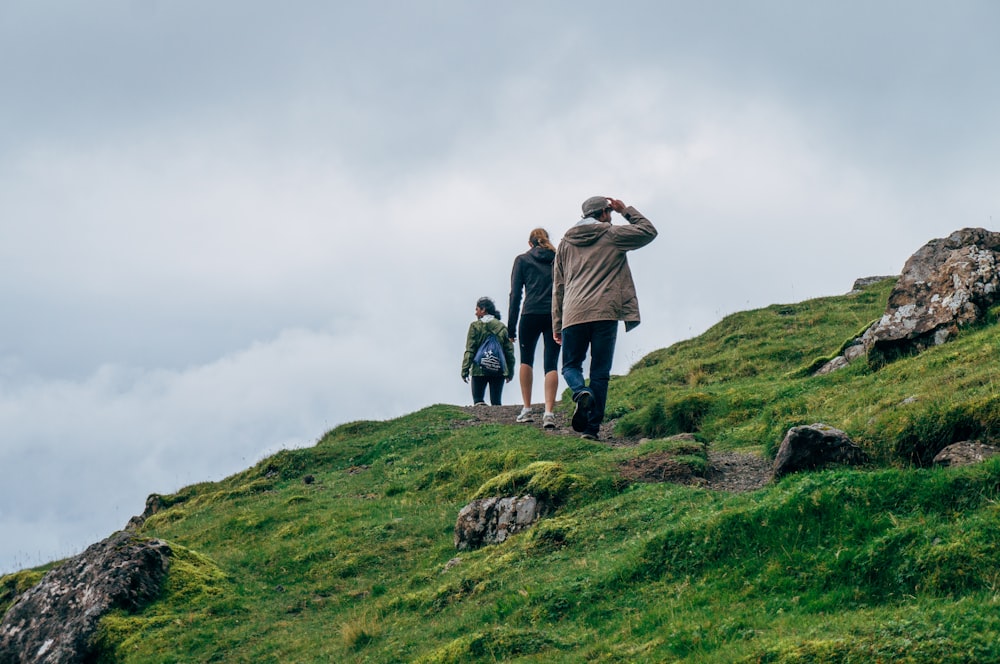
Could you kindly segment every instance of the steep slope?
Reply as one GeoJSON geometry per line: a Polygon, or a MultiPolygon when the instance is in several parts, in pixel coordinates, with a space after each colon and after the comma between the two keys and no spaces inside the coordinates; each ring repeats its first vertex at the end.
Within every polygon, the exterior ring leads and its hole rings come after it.
{"type": "Polygon", "coordinates": [[[168,541],[174,553],[164,596],[137,614],[116,613],[104,619],[99,639],[104,661],[147,662],[213,661],[242,662],[686,661],[690,662],[993,661],[1000,659],[1000,614],[997,610],[1000,461],[963,469],[922,469],[930,452],[964,436],[992,437],[1000,420],[993,371],[1000,335],[994,325],[965,330],[954,342],[874,371],[861,364],[815,379],[804,371],[880,314],[889,288],[884,282],[855,294],[734,314],[699,337],[650,354],[612,384],[610,410],[619,444],[594,443],[528,426],[479,421],[470,410],[440,404],[389,422],[354,422],[331,431],[310,449],[283,451],[238,475],[164,496],[138,533],[168,541]],[[690,443],[678,447],[663,438],[683,430],[706,444],[709,452],[765,455],[790,426],[821,420],[845,430],[877,460],[872,467],[794,475],[751,492],[730,493],[695,484],[637,481],[622,471],[645,456],[673,450],[695,470],[702,463],[690,443]],[[515,495],[530,485],[557,504],[556,513],[501,545],[458,554],[452,544],[458,510],[487,485],[515,495]],[[526,469],[545,467],[544,481],[526,469]]]}

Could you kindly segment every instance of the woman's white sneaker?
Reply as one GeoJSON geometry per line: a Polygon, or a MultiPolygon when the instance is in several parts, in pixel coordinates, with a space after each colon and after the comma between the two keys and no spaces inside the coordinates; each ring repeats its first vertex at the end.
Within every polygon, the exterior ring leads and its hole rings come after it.
{"type": "Polygon", "coordinates": [[[532,415],[532,411],[530,407],[523,407],[520,412],[515,421],[519,423],[533,422],[534,420],[532,415]]]}

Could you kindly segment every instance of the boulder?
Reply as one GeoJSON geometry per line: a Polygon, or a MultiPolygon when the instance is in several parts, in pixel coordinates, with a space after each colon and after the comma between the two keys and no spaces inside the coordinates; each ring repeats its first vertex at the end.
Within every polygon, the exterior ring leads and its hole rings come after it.
{"type": "Polygon", "coordinates": [[[113,609],[138,610],[159,595],[169,567],[170,549],[164,541],[135,539],[133,532],[121,531],[96,544],[47,573],[38,584],[18,597],[0,621],[0,664],[64,664],[94,661],[92,638],[102,617],[113,609]]]}
{"type": "Polygon", "coordinates": [[[951,444],[942,449],[933,459],[933,465],[947,467],[956,467],[976,464],[1000,453],[1000,448],[977,441],[964,441],[951,444]]]}
{"type": "Polygon", "coordinates": [[[790,473],[802,470],[815,469],[831,464],[840,464],[855,465],[867,461],[867,455],[842,431],[822,423],[816,423],[811,425],[794,427],[789,430],[780,445],[773,464],[773,477],[779,478],[790,473]]]}
{"type": "Polygon", "coordinates": [[[989,307],[1000,300],[1000,272],[997,267],[1000,250],[1000,234],[980,228],[967,228],[955,232],[946,238],[932,240],[909,258],[890,296],[885,314],[872,328],[870,353],[888,358],[919,351],[943,343],[956,334],[959,327],[983,320],[989,307]]]}
{"type": "Polygon", "coordinates": [[[960,327],[984,320],[990,307],[1000,301],[1000,234],[980,228],[964,228],[944,238],[931,240],[908,259],[891,293],[883,316],[852,342],[845,346],[845,352],[818,369],[816,374],[829,373],[860,357],[865,357],[875,366],[942,344],[955,335],[960,327]]]}
{"type": "Polygon", "coordinates": [[[463,507],[458,516],[454,532],[454,542],[456,549],[462,550],[479,548],[486,545],[502,543],[508,537],[529,527],[536,521],[550,511],[550,506],[530,495],[513,497],[493,497],[475,500],[463,507]]]}

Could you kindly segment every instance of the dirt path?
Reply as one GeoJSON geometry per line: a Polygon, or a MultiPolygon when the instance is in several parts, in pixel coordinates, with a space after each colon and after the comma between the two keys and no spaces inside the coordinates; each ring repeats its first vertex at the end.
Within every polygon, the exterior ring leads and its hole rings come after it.
{"type": "MultiPolygon", "coordinates": [[[[700,478],[686,483],[696,483],[710,489],[731,492],[751,491],[763,487],[771,478],[771,462],[756,455],[731,451],[723,452],[713,451],[710,446],[708,453],[709,471],[706,478],[700,478]]],[[[468,424],[491,423],[541,428],[541,406],[535,406],[535,421],[531,423],[517,423],[516,419],[521,406],[467,406],[462,409],[474,417],[468,424]]],[[[614,447],[634,446],[639,443],[639,438],[625,438],[614,434],[614,422],[604,422],[601,428],[601,442],[614,447]]],[[[552,435],[564,435],[579,436],[570,427],[567,414],[555,412],[557,429],[548,432],[552,435]]]]}

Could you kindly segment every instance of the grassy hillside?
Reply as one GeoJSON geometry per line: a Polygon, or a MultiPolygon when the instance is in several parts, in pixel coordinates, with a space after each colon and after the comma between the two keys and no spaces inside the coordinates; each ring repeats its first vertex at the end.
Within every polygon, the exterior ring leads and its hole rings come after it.
{"type": "Polygon", "coordinates": [[[925,467],[933,453],[954,439],[994,436],[1000,419],[994,376],[1000,333],[995,325],[966,330],[952,343],[874,371],[861,363],[817,379],[803,371],[882,314],[890,283],[852,294],[731,315],[701,336],[652,353],[612,384],[609,408],[623,434],[657,438],[688,430],[714,448],[771,454],[789,426],[822,421],[847,431],[875,459],[871,467],[794,475],[756,492],[730,495],[671,483],[627,483],[618,471],[624,463],[671,448],[659,440],[625,448],[544,433],[534,426],[465,426],[470,417],[460,408],[439,404],[389,422],[353,422],[327,433],[314,448],[284,451],[225,481],[195,485],[163,499],[169,507],[149,518],[139,534],[168,540],[175,553],[164,597],[138,615],[114,614],[103,621],[101,641],[107,662],[466,662],[470,661],[567,662],[959,662],[1000,660],[1000,460],[953,471],[925,467]],[[549,496],[559,507],[555,514],[500,545],[458,554],[452,544],[458,510],[476,496],[527,491],[549,496]]]}

